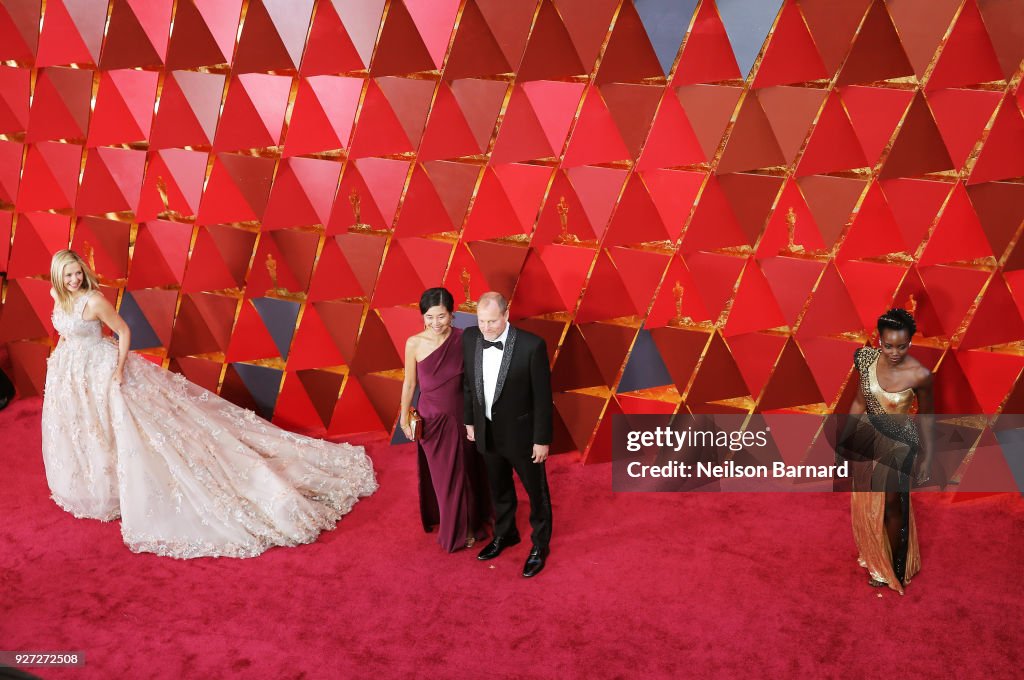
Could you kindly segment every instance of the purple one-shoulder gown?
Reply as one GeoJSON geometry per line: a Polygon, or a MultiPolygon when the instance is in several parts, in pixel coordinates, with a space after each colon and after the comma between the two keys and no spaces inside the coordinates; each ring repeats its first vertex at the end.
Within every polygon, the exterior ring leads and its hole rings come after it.
{"type": "Polygon", "coordinates": [[[461,329],[452,329],[451,334],[437,349],[416,365],[420,394],[417,408],[423,419],[423,432],[419,444],[419,479],[421,515],[425,531],[438,527],[438,542],[449,553],[466,546],[467,538],[481,539],[486,536],[491,510],[485,472],[479,455],[466,438],[463,405],[463,357],[461,329]]]}

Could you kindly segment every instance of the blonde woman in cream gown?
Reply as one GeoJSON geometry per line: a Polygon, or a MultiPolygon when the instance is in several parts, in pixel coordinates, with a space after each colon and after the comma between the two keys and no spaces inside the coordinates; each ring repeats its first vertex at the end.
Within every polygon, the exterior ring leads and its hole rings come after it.
{"type": "Polygon", "coordinates": [[[859,555],[859,564],[868,571],[870,586],[889,588],[903,594],[905,586],[921,568],[917,531],[910,496],[912,482],[922,485],[930,479],[932,440],[930,426],[919,430],[911,416],[916,399],[918,414],[932,414],[931,373],[915,359],[907,354],[916,326],[911,315],[904,309],[891,309],[878,320],[879,348],[858,348],[854,358],[860,377],[858,394],[851,409],[851,435],[842,443],[850,460],[853,486],[851,509],[853,532],[859,555]]]}
{"type": "Polygon", "coordinates": [[[321,531],[328,530],[362,498],[377,490],[373,468],[362,447],[329,443],[287,432],[129,351],[128,325],[98,291],[95,276],[74,252],[66,250],[56,253],[50,266],[54,300],[53,325],[62,338],[48,360],[42,418],[43,455],[48,483],[55,503],[77,517],[109,521],[120,517],[123,540],[131,550],[184,559],[199,557],[253,557],[273,546],[293,546],[314,541],[321,531]],[[101,331],[104,323],[119,335],[116,342],[104,338],[101,331]]]}

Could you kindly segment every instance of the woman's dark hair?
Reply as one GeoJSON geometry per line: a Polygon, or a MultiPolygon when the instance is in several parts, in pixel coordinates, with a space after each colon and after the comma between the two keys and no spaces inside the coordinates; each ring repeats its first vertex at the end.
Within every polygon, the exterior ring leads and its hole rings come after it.
{"type": "Polygon", "coordinates": [[[435,287],[427,290],[422,294],[419,303],[419,309],[421,314],[425,314],[431,308],[435,306],[440,306],[444,308],[451,314],[454,312],[454,300],[453,296],[446,288],[440,287],[435,287]]]}
{"type": "Polygon", "coordinates": [[[911,313],[904,309],[900,308],[893,308],[878,318],[877,325],[877,329],[880,336],[884,330],[901,331],[907,331],[909,338],[913,336],[917,329],[915,321],[911,313]]]}

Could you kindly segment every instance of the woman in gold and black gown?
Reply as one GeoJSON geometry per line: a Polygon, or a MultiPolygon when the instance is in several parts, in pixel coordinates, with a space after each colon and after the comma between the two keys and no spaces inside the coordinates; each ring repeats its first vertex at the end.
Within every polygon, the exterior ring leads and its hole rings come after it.
{"type": "Polygon", "coordinates": [[[859,564],[868,570],[870,586],[889,588],[903,594],[905,586],[921,567],[917,533],[910,497],[911,483],[924,484],[930,477],[932,442],[930,426],[918,429],[913,414],[928,415],[932,413],[932,374],[908,353],[916,326],[910,313],[902,309],[891,309],[878,320],[879,346],[859,348],[855,354],[855,364],[860,374],[860,385],[841,446],[850,463],[853,490],[851,502],[852,527],[859,554],[859,564]]]}

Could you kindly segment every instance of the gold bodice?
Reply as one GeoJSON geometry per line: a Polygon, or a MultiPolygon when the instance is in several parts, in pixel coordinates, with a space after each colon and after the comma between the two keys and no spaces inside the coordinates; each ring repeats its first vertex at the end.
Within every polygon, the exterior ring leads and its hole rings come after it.
{"type": "Polygon", "coordinates": [[[893,393],[883,390],[878,382],[876,368],[881,353],[879,349],[863,347],[855,351],[855,364],[860,373],[860,388],[863,395],[867,413],[873,425],[886,436],[913,445],[919,444],[919,434],[912,418],[904,417],[910,414],[915,401],[915,394],[912,388],[893,393]]]}
{"type": "Polygon", "coordinates": [[[909,414],[914,404],[915,394],[911,387],[898,392],[888,392],[880,386],[877,376],[877,363],[882,353],[878,352],[869,369],[869,389],[887,414],[909,414]]]}

